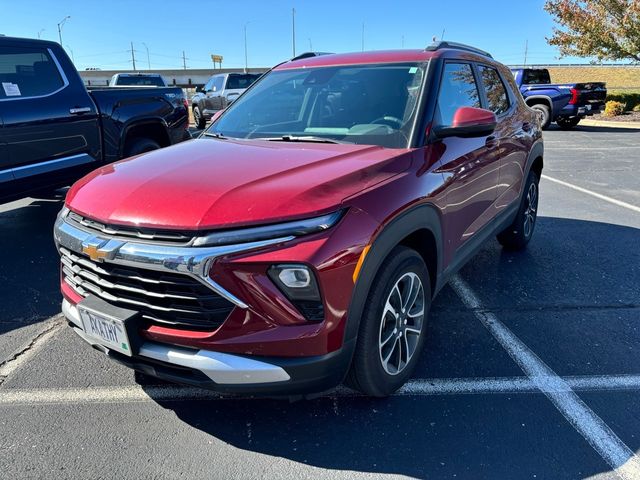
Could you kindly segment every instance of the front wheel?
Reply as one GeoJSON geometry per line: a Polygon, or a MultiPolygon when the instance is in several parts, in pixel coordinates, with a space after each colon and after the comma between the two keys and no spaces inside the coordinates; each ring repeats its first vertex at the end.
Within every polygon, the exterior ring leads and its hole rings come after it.
{"type": "Polygon", "coordinates": [[[383,263],[371,287],[361,322],[353,361],[345,382],[350,387],[370,396],[383,397],[391,394],[403,385],[409,378],[416,365],[424,343],[427,317],[431,299],[431,288],[427,268],[421,256],[414,250],[406,247],[398,246],[389,255],[383,263]]]}
{"type": "Polygon", "coordinates": [[[540,117],[541,127],[543,129],[547,129],[552,121],[550,108],[546,105],[542,104],[536,104],[529,107],[536,111],[540,117]]]}
{"type": "Polygon", "coordinates": [[[147,138],[139,138],[134,140],[130,141],[125,151],[125,158],[137,155],[161,148],[161,146],[154,140],[147,138]]]}
{"type": "Polygon", "coordinates": [[[539,177],[534,171],[530,171],[525,184],[525,194],[522,199],[518,212],[514,221],[511,225],[497,235],[498,242],[505,248],[511,250],[523,250],[532,238],[537,218],[537,213],[539,194],[539,177]]]}
{"type": "Polygon", "coordinates": [[[577,117],[559,117],[556,121],[557,125],[562,129],[564,130],[568,130],[573,128],[578,125],[581,119],[582,118],[575,116],[577,117]]]}
{"type": "Polygon", "coordinates": [[[204,129],[206,122],[205,118],[203,117],[199,108],[196,104],[192,108],[193,112],[193,116],[195,125],[197,129],[204,129]]]}

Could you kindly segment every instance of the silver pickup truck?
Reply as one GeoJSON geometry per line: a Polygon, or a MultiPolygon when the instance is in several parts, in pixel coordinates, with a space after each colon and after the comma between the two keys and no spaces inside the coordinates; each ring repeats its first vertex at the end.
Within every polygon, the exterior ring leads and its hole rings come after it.
{"type": "Polygon", "coordinates": [[[260,73],[227,73],[212,75],[203,87],[198,87],[191,101],[195,126],[200,129],[204,128],[206,123],[216,112],[225,108],[231,103],[263,74],[260,73]]]}

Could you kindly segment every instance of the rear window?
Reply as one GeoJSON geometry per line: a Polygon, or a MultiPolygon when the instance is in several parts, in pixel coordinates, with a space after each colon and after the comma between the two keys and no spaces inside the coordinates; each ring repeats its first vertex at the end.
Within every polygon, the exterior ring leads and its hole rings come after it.
{"type": "Polygon", "coordinates": [[[0,99],[7,99],[33,97],[51,94],[62,88],[65,84],[57,66],[46,49],[36,48],[10,47],[0,47],[0,99]]]}
{"type": "Polygon", "coordinates": [[[260,77],[260,75],[252,74],[240,74],[242,75],[234,74],[230,74],[227,80],[226,89],[246,89],[260,77]]]}
{"type": "Polygon", "coordinates": [[[117,80],[116,85],[121,86],[156,86],[160,87],[165,86],[165,82],[163,80],[160,76],[119,76],[117,80]]]}
{"type": "Polygon", "coordinates": [[[551,83],[550,76],[548,70],[544,69],[530,69],[524,71],[523,84],[547,84],[551,83]]]}
{"type": "Polygon", "coordinates": [[[489,109],[497,115],[499,115],[505,112],[509,109],[510,103],[506,88],[497,70],[493,68],[480,65],[479,69],[486,95],[489,109]]]}

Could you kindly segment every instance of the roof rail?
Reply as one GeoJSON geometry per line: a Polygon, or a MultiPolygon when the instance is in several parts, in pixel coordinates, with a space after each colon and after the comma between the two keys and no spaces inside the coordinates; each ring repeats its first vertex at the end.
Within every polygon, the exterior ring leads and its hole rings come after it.
{"type": "Polygon", "coordinates": [[[437,41],[430,45],[425,48],[426,51],[435,51],[446,48],[453,49],[462,50],[474,53],[493,58],[491,54],[487,52],[477,48],[464,44],[456,42],[444,41],[437,41]]]}
{"type": "Polygon", "coordinates": [[[332,53],[328,52],[315,52],[309,51],[311,52],[305,52],[290,59],[289,61],[293,61],[314,57],[324,55],[329,55],[332,53]]]}

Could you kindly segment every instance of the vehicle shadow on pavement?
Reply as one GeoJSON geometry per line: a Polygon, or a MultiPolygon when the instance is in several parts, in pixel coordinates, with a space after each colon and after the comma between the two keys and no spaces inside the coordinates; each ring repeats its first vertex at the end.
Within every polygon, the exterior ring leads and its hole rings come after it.
{"type": "Polygon", "coordinates": [[[0,281],[3,286],[0,292],[0,334],[39,322],[60,312],[61,297],[59,291],[59,259],[54,245],[52,233],[56,215],[62,207],[62,197],[51,200],[43,200],[33,199],[29,204],[27,199],[20,202],[16,208],[6,209],[0,208],[0,252],[2,252],[2,267],[0,271],[0,281]]]}
{"type": "MultiPolygon", "coordinates": [[[[319,468],[379,474],[397,474],[420,478],[585,478],[611,470],[542,394],[508,394],[396,396],[385,399],[339,396],[289,403],[285,400],[233,398],[215,401],[156,401],[188,425],[236,448],[319,468]]],[[[536,237],[525,252],[506,252],[492,241],[460,272],[486,304],[508,323],[511,316],[529,323],[528,312],[544,312],[549,309],[610,308],[621,305],[631,316],[638,306],[637,290],[640,283],[639,255],[634,247],[640,244],[640,229],[597,222],[545,217],[538,218],[536,237]]],[[[433,304],[430,333],[415,378],[498,377],[523,374],[449,287],[445,287],[433,304]]],[[[553,326],[534,324],[531,328],[540,328],[536,337],[557,333],[553,326]]],[[[616,354],[616,345],[610,343],[611,355],[638,356],[638,349],[616,354]]],[[[295,478],[296,467],[278,464],[295,478]]],[[[561,339],[556,352],[568,349],[561,339]]],[[[640,447],[637,443],[627,445],[634,451],[640,447]]]]}

